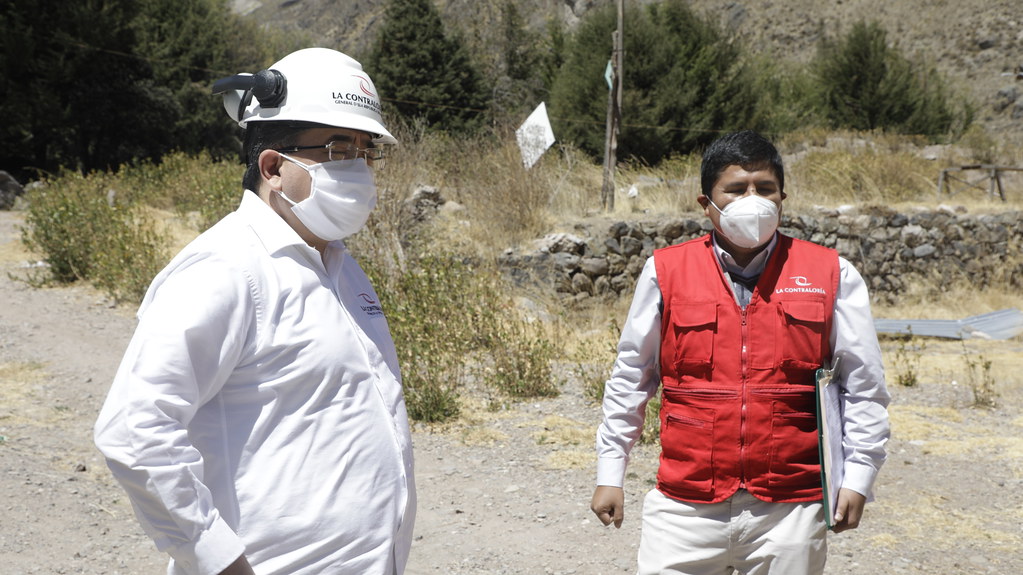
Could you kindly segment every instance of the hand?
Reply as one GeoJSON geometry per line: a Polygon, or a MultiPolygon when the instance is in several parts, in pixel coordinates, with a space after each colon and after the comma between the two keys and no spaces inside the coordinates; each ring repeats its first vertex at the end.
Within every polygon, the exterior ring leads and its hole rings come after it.
{"type": "Polygon", "coordinates": [[[857,528],[861,520],[866,500],[865,496],[855,491],[845,488],[841,488],[838,495],[838,502],[834,520],[833,532],[838,533],[843,531],[857,528]]]}
{"type": "Polygon", "coordinates": [[[621,487],[605,486],[597,486],[593,495],[591,502],[591,509],[596,515],[603,525],[608,526],[613,522],[616,528],[620,528],[624,517],[623,511],[624,505],[624,491],[621,487]]]}
{"type": "Polygon", "coordinates": [[[254,575],[254,572],[246,559],[245,555],[242,555],[225,569],[219,573],[221,575],[254,575]]]}

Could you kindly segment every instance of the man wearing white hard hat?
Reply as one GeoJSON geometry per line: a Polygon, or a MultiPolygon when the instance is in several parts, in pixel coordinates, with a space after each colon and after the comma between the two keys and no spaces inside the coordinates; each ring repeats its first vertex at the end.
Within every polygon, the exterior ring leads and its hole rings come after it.
{"type": "Polygon", "coordinates": [[[139,310],[139,322],[95,426],[95,440],[114,475],[128,493],[140,523],[159,548],[170,555],[168,574],[279,574],[348,573],[394,575],[402,573],[408,559],[416,507],[411,440],[395,350],[378,299],[366,276],[342,242],[363,227],[377,200],[372,165],[383,157],[383,144],[397,143],[383,125],[375,86],[356,60],[333,50],[314,48],[294,52],[264,71],[225,78],[214,85],[230,115],[245,129],[246,189],[238,209],[195,239],[154,279],[139,310]]]}

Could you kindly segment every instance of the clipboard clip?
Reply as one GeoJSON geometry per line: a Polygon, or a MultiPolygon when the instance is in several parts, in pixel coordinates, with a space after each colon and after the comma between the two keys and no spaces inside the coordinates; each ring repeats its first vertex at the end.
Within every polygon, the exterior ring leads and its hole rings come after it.
{"type": "Polygon", "coordinates": [[[834,377],[837,373],[840,361],[840,357],[836,357],[831,364],[830,367],[823,367],[817,370],[816,375],[816,383],[819,385],[828,386],[834,381],[834,377]]]}

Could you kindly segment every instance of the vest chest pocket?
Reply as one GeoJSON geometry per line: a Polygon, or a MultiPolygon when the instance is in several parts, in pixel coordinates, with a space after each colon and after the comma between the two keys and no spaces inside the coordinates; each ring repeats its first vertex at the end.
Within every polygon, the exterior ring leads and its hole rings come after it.
{"type": "Polygon", "coordinates": [[[714,340],[718,320],[716,303],[688,303],[673,305],[671,311],[671,327],[675,345],[674,365],[680,375],[705,375],[712,365],[714,353],[714,340]]]}
{"type": "Polygon", "coordinates": [[[799,372],[806,370],[816,370],[821,364],[826,338],[830,335],[824,333],[826,325],[825,308],[823,301],[782,301],[780,305],[782,312],[783,330],[780,336],[781,363],[783,369],[799,372]]]}

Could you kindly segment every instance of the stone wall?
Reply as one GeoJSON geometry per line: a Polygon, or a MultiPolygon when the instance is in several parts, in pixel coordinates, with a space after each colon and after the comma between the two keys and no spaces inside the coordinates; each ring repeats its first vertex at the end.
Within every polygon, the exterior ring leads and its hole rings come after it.
{"type": "MultiPolygon", "coordinates": [[[[994,283],[1023,287],[1023,211],[973,215],[947,207],[901,213],[885,209],[844,207],[837,209],[783,216],[780,228],[783,233],[834,248],[857,267],[869,284],[874,301],[893,302],[911,282],[930,282],[937,291],[952,281],[967,279],[979,288],[994,283]]],[[[509,250],[501,257],[501,265],[516,281],[538,283],[572,299],[630,297],[638,274],[653,250],[704,235],[713,227],[703,214],[676,218],[578,225],[572,233],[550,234],[525,250],[509,250]]]]}

